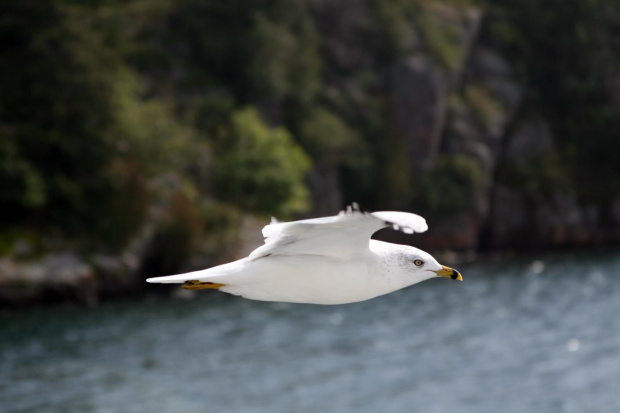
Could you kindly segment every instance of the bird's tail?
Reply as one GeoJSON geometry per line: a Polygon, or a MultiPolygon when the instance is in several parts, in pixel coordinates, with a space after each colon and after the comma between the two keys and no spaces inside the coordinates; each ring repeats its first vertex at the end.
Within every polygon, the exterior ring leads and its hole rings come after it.
{"type": "Polygon", "coordinates": [[[234,262],[203,270],[168,276],[149,278],[146,281],[150,283],[183,283],[182,287],[189,290],[208,289],[218,289],[228,284],[231,278],[242,269],[246,259],[242,259],[234,262]]]}

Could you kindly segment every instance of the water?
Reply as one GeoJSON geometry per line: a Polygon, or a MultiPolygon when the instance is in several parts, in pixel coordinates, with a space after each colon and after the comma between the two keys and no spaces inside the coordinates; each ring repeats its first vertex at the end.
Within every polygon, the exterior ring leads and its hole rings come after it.
{"type": "Polygon", "coordinates": [[[620,254],[568,255],[463,266],[464,283],[436,279],[372,301],[342,306],[291,305],[248,301],[208,290],[193,300],[153,298],[105,304],[95,309],[64,307],[3,314],[0,320],[0,411],[5,412],[318,412],[407,412],[620,412],[620,254]]]}

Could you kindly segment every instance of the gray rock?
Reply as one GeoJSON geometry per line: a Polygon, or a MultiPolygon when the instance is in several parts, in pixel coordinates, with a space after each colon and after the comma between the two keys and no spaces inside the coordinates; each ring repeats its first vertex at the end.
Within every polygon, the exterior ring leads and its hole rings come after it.
{"type": "Polygon", "coordinates": [[[493,96],[501,103],[506,110],[507,113],[512,114],[515,110],[523,98],[523,87],[514,80],[510,78],[487,78],[484,83],[491,94],[493,96]]]}
{"type": "Polygon", "coordinates": [[[39,260],[30,261],[21,263],[7,258],[0,259],[0,301],[16,303],[40,298],[44,295],[51,293],[72,296],[90,305],[96,304],[97,299],[95,277],[92,268],[76,254],[68,252],[48,254],[48,255],[39,260]]]}
{"type": "Polygon", "coordinates": [[[395,64],[390,71],[390,94],[398,136],[404,141],[408,156],[412,164],[422,171],[428,171],[437,152],[444,126],[444,121],[447,113],[448,93],[448,87],[445,75],[438,65],[428,58],[422,57],[412,57],[395,64]]]}
{"type": "Polygon", "coordinates": [[[478,47],[474,52],[472,58],[472,64],[481,77],[513,77],[513,70],[508,61],[493,50],[483,47],[478,47]]]}
{"type": "Polygon", "coordinates": [[[520,124],[509,139],[506,149],[504,161],[510,165],[521,166],[536,157],[555,150],[555,145],[549,124],[543,118],[530,118],[520,124]]]}

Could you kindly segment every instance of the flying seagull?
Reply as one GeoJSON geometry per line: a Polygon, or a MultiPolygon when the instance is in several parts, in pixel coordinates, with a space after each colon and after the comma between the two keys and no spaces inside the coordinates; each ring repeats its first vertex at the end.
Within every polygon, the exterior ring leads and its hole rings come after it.
{"type": "Polygon", "coordinates": [[[380,229],[387,227],[409,234],[425,232],[428,228],[424,218],[410,213],[391,211],[368,212],[361,210],[356,203],[334,216],[289,222],[279,222],[275,220],[261,230],[266,242],[245,258],[208,269],[176,275],[146,279],[151,283],[183,283],[182,287],[189,290],[213,289],[255,300],[300,303],[325,304],[343,304],[366,300],[395,291],[431,278],[442,277],[462,281],[462,276],[458,271],[440,264],[429,254],[417,248],[370,239],[372,235],[380,229]]]}

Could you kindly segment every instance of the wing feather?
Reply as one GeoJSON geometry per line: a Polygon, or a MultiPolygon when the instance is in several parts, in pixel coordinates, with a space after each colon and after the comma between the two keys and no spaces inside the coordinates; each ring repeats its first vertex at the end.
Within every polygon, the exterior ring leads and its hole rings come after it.
{"type": "Polygon", "coordinates": [[[391,226],[392,228],[409,234],[427,231],[427,226],[424,218],[410,213],[391,211],[370,212],[362,211],[355,203],[346,210],[342,211],[336,216],[303,220],[285,223],[275,222],[264,227],[262,232],[266,243],[249,254],[248,260],[253,260],[272,255],[319,255],[345,259],[367,252],[371,236],[380,229],[391,226]]]}

